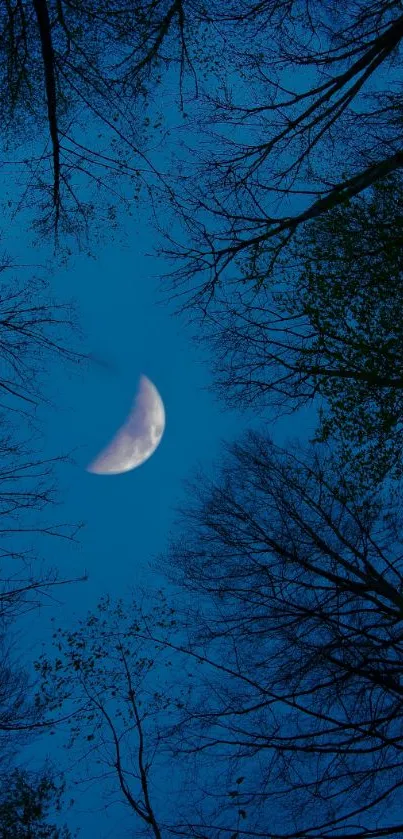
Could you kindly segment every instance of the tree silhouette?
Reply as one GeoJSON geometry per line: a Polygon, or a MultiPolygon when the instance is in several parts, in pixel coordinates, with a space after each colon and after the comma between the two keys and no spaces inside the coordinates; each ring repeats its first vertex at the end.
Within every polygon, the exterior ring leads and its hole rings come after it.
{"type": "Polygon", "coordinates": [[[176,727],[177,755],[194,756],[193,776],[205,789],[206,804],[189,835],[213,837],[229,835],[326,838],[334,834],[359,837],[396,836],[402,831],[398,802],[403,779],[400,752],[401,679],[402,565],[400,506],[385,489],[353,495],[337,459],[320,449],[284,451],[260,434],[252,433],[230,448],[218,479],[197,478],[189,487],[189,501],[183,513],[183,536],[174,542],[161,567],[188,593],[188,652],[208,667],[176,727]]]}
{"type": "Polygon", "coordinates": [[[63,788],[57,785],[49,768],[39,773],[32,773],[22,770],[15,770],[0,790],[0,839],[72,839],[72,835],[67,827],[59,828],[47,821],[49,809],[60,809],[60,802],[63,788]]]}
{"type": "Polygon", "coordinates": [[[51,588],[63,582],[59,581],[55,567],[45,567],[37,539],[57,538],[74,542],[82,523],[56,522],[53,510],[57,497],[54,468],[68,458],[57,453],[54,457],[44,457],[42,453],[40,430],[36,414],[37,405],[48,399],[47,374],[51,362],[57,359],[69,365],[85,361],[85,356],[74,348],[72,338],[77,330],[73,307],[69,304],[54,302],[45,283],[31,276],[25,284],[12,271],[12,265],[4,259],[0,270],[4,278],[0,302],[0,518],[0,617],[11,623],[20,614],[42,601],[51,588]]]}
{"type": "MultiPolygon", "coordinates": [[[[22,203],[36,210],[34,222],[42,236],[55,235],[58,242],[59,232],[80,237],[87,232],[89,219],[101,216],[100,202],[104,188],[129,207],[141,179],[141,167],[152,170],[141,148],[141,135],[145,130],[143,110],[148,97],[148,88],[159,81],[165,66],[179,63],[181,78],[190,60],[186,46],[184,9],[181,1],[132,3],[128,0],[71,3],[66,0],[34,0],[29,4],[7,0],[0,9],[0,56],[2,69],[0,79],[0,106],[6,150],[12,150],[11,167],[26,173],[22,203]],[[114,182],[121,174],[132,184],[127,202],[116,190],[114,182]],[[95,188],[97,208],[89,194],[89,188],[95,188]],[[21,160],[16,159],[18,145],[21,149],[21,160]],[[105,149],[104,134],[109,145],[105,149]],[[33,138],[29,147],[27,137],[33,138]]],[[[104,211],[110,229],[114,217],[114,209],[110,201],[104,211]]]]}
{"type": "MultiPolygon", "coordinates": [[[[173,204],[195,244],[178,246],[186,261],[185,275],[210,272],[205,291],[211,293],[222,273],[243,254],[250,258],[256,245],[268,247],[274,260],[301,223],[322,214],[347,197],[351,197],[402,165],[400,90],[392,72],[398,66],[403,24],[400,0],[348,4],[341,14],[332,2],[267,0],[256,3],[189,4],[186,0],[133,3],[123,0],[106,3],[36,0],[31,5],[7,0],[0,12],[2,72],[0,106],[6,150],[14,149],[7,165],[25,172],[21,204],[34,210],[36,226],[42,236],[62,233],[83,240],[92,224],[115,224],[118,207],[129,212],[140,189],[155,211],[159,198],[173,204]],[[148,136],[167,142],[170,128],[158,133],[165,118],[157,103],[161,82],[174,94],[173,76],[178,80],[176,107],[195,113],[197,138],[203,125],[215,143],[196,172],[179,173],[179,181],[162,172],[149,147],[148,136]],[[273,196],[310,196],[310,206],[291,217],[288,210],[279,215],[267,201],[273,196]],[[336,140],[341,137],[349,146],[350,172],[336,164],[336,140]],[[323,156],[330,153],[333,166],[332,176],[323,173],[323,156]],[[382,85],[384,72],[391,73],[386,85],[382,85]],[[299,84],[303,73],[307,80],[306,89],[299,84]],[[193,87],[184,84],[188,74],[193,87]],[[36,138],[28,148],[28,137],[36,138]]],[[[180,146],[180,134],[174,132],[176,147],[180,146]]]]}
{"type": "Polygon", "coordinates": [[[59,576],[56,550],[50,564],[44,561],[44,540],[54,541],[55,548],[64,541],[74,543],[81,524],[56,520],[54,508],[57,500],[55,467],[67,459],[64,455],[44,456],[36,412],[37,405],[49,398],[46,375],[53,358],[72,365],[85,359],[71,344],[75,328],[74,310],[70,304],[58,304],[51,298],[47,284],[32,276],[24,283],[10,262],[4,256],[0,269],[2,284],[0,299],[0,615],[0,711],[1,771],[9,773],[15,764],[17,754],[47,723],[42,709],[35,704],[33,684],[15,653],[13,633],[20,617],[54,596],[55,588],[69,582],[59,576]]]}
{"type": "MultiPolygon", "coordinates": [[[[68,748],[74,747],[78,759],[75,782],[87,782],[95,776],[104,781],[102,803],[106,807],[119,801],[125,805],[137,826],[156,839],[160,839],[168,825],[159,814],[166,811],[168,792],[162,797],[155,792],[155,779],[163,766],[166,791],[171,787],[171,765],[164,756],[167,745],[164,732],[167,718],[172,719],[188,689],[170,675],[171,655],[164,654],[163,644],[150,642],[141,632],[143,609],[154,629],[164,634],[176,622],[164,596],[158,596],[151,606],[136,597],[129,603],[104,596],[95,611],[91,612],[72,629],[58,629],[54,635],[54,654],[45,651],[34,666],[41,676],[40,703],[50,714],[71,714],[68,748]]],[[[186,802],[178,802],[178,806],[186,806],[186,802]]]]}
{"type": "Polygon", "coordinates": [[[198,148],[189,132],[188,146],[192,148],[181,168],[182,182],[176,183],[176,193],[172,201],[174,217],[181,225],[181,232],[160,220],[167,244],[160,251],[179,265],[169,274],[172,293],[178,295],[180,306],[194,308],[202,316],[222,289],[243,291],[243,282],[254,286],[261,281],[260,261],[263,253],[270,273],[282,255],[286,254],[297,230],[359,194],[402,166],[401,127],[402,117],[399,75],[403,24],[400,2],[346,3],[342,10],[333,3],[267,1],[260,3],[232,4],[211,15],[215,23],[225,25],[224,71],[216,88],[201,91],[196,121],[191,127],[197,128],[198,148]]]}
{"type": "Polygon", "coordinates": [[[339,207],[306,226],[296,237],[291,253],[277,268],[276,275],[265,277],[266,261],[263,252],[260,265],[261,281],[258,288],[218,293],[204,324],[201,340],[211,345],[217,392],[231,407],[273,407],[277,417],[311,403],[315,397],[320,401],[320,418],[317,439],[339,441],[344,462],[351,465],[355,474],[359,464],[369,477],[382,479],[390,469],[401,470],[403,394],[401,297],[402,255],[402,177],[396,174],[376,184],[363,195],[339,207]]]}
{"type": "Polygon", "coordinates": [[[276,839],[328,839],[336,833],[364,839],[398,836],[402,829],[398,808],[403,775],[400,755],[402,602],[401,513],[398,494],[385,487],[354,493],[335,454],[324,447],[297,448],[285,452],[264,435],[250,432],[241,442],[228,446],[220,476],[212,479],[199,474],[189,486],[188,501],[182,515],[182,533],[158,565],[175,585],[169,599],[112,603],[109,597],[73,630],[55,632],[55,656],[44,655],[36,666],[42,677],[41,702],[59,713],[66,704],[73,713],[70,746],[74,744],[83,762],[85,778],[108,777],[132,812],[153,835],[245,838],[271,835],[276,839]],[[154,801],[151,765],[155,759],[155,776],[166,790],[179,765],[182,779],[173,802],[174,819],[165,817],[166,800],[154,801]],[[158,687],[153,689],[153,671],[158,661],[158,687]]]}
{"type": "Polygon", "coordinates": [[[0,310],[0,409],[5,409],[9,418],[15,411],[25,411],[25,417],[32,416],[34,407],[45,398],[44,393],[46,374],[53,359],[59,359],[63,362],[78,364],[86,360],[86,356],[73,346],[78,344],[79,330],[74,306],[72,302],[56,302],[51,292],[50,284],[35,275],[31,276],[24,282],[15,265],[7,257],[3,257],[0,266],[1,287],[0,310]]]}

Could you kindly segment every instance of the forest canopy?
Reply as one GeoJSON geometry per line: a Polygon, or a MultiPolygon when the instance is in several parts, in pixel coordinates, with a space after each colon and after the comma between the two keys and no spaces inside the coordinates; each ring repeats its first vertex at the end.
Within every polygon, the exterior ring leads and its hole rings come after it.
{"type": "Polygon", "coordinates": [[[0,100],[4,238],[41,248],[48,255],[46,283],[31,272],[23,278],[5,256],[0,267],[0,573],[0,839],[70,839],[64,790],[97,786],[101,807],[124,806],[130,835],[203,839],[395,839],[403,833],[400,802],[402,782],[402,414],[403,371],[402,272],[402,64],[403,10],[401,0],[215,0],[5,0],[0,7],[0,100]],[[172,537],[152,567],[166,585],[122,597],[105,594],[98,605],[72,623],[63,610],[36,660],[15,642],[21,622],[60,586],[79,581],[60,576],[58,544],[75,544],[81,525],[59,515],[57,470],[67,455],[46,456],[38,407],[49,400],[49,372],[54,363],[72,370],[90,356],[78,346],[79,314],[67,299],[56,300],[52,284],[57,268],[77,250],[94,255],[99,237],[112,243],[135,230],[136,206],[153,230],[155,253],[168,263],[161,284],[164,300],[188,319],[189,334],[207,353],[214,377],[212,388],[225,407],[248,410],[256,425],[191,477],[172,537]],[[318,421],[313,440],[278,446],[268,429],[288,413],[298,433],[301,408],[313,410],[318,421]],[[34,770],[25,762],[25,749],[50,733],[57,736],[57,768],[45,760],[34,770]]]}

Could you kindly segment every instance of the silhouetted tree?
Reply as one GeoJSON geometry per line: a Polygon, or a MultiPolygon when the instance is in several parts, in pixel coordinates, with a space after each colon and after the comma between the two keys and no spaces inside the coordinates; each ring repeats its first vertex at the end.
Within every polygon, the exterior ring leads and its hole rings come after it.
{"type": "Polygon", "coordinates": [[[260,3],[214,5],[209,16],[221,35],[223,72],[216,85],[213,79],[201,92],[195,122],[189,107],[190,129],[186,139],[193,152],[183,160],[173,202],[174,214],[181,225],[181,232],[160,220],[168,242],[161,250],[179,264],[170,276],[173,288],[183,306],[195,306],[199,314],[205,314],[215,296],[225,287],[230,295],[245,282],[252,286],[261,281],[261,257],[265,257],[266,275],[272,271],[281,255],[286,254],[298,228],[358,195],[403,165],[403,153],[401,141],[402,105],[399,73],[403,27],[402,7],[399,0],[337,4],[332,1],[266,0],[260,3]]]}
{"type": "MultiPolygon", "coordinates": [[[[129,0],[71,3],[66,0],[34,0],[30,3],[7,0],[0,10],[0,55],[2,67],[0,113],[11,169],[26,170],[22,203],[33,207],[42,236],[58,230],[81,237],[90,223],[102,220],[113,226],[119,204],[128,213],[142,183],[147,201],[155,202],[159,189],[181,214],[195,245],[185,250],[190,261],[189,274],[210,269],[210,291],[225,268],[241,254],[253,255],[254,244],[266,245],[278,250],[303,220],[313,218],[402,165],[400,87],[392,73],[384,85],[382,73],[399,67],[403,20],[400,0],[348,3],[342,9],[332,1],[266,0],[261,3],[205,3],[181,0],[133,3],[129,0]],[[176,184],[160,167],[146,143],[150,131],[167,145],[171,128],[158,101],[161,82],[168,101],[197,121],[191,143],[199,142],[201,127],[213,132],[214,146],[194,175],[182,171],[176,184]],[[306,210],[290,219],[288,208],[280,217],[267,201],[274,195],[316,196],[306,210]],[[332,176],[323,173],[323,157],[331,154],[332,176]],[[346,144],[351,162],[344,181],[346,144]],[[338,138],[343,137],[343,154],[334,152],[338,138]],[[27,148],[26,137],[35,140],[27,148]]],[[[176,147],[181,135],[174,132],[176,147]]]]}
{"type": "Polygon", "coordinates": [[[194,755],[194,783],[202,784],[206,807],[215,806],[214,819],[202,815],[183,826],[183,835],[214,837],[236,835],[326,839],[334,834],[357,837],[398,836],[402,829],[399,807],[403,770],[401,758],[403,581],[400,504],[385,489],[353,495],[336,460],[316,447],[305,454],[297,450],[286,453],[263,436],[250,432],[242,442],[230,447],[219,479],[198,477],[189,487],[189,501],[183,513],[183,537],[176,541],[161,567],[187,592],[189,640],[186,651],[208,667],[176,727],[177,755],[194,755]]]}
{"type": "Polygon", "coordinates": [[[59,576],[56,550],[52,562],[44,561],[44,540],[54,540],[55,547],[63,541],[75,542],[80,525],[56,520],[54,507],[57,500],[55,466],[67,458],[62,456],[43,457],[42,446],[35,409],[40,402],[48,399],[46,373],[53,358],[76,363],[84,358],[69,344],[75,325],[74,314],[71,305],[58,304],[53,301],[46,284],[32,278],[24,284],[11,275],[12,267],[4,258],[1,266],[0,321],[0,627],[0,769],[8,771],[15,761],[17,752],[47,723],[43,711],[34,701],[34,687],[26,672],[27,658],[24,667],[10,651],[15,624],[22,615],[48,601],[57,587],[69,582],[59,576]]]}
{"type": "Polygon", "coordinates": [[[285,452],[261,434],[248,433],[242,442],[229,446],[220,478],[208,479],[199,474],[189,488],[189,501],[182,515],[183,533],[159,565],[185,594],[170,605],[162,599],[153,610],[135,600],[113,604],[108,598],[74,630],[55,632],[56,657],[43,656],[37,665],[42,677],[41,702],[59,713],[65,705],[74,713],[70,743],[80,750],[86,778],[110,778],[132,811],[154,835],[199,836],[208,839],[270,835],[276,839],[329,839],[334,832],[363,839],[398,836],[402,829],[398,810],[403,774],[400,756],[402,700],[401,674],[403,599],[400,492],[383,487],[353,493],[338,459],[323,447],[285,452]],[[156,816],[151,771],[154,759],[154,779],[166,790],[179,765],[182,783],[170,803],[176,817],[167,820],[164,801],[157,802],[162,816],[156,816]],[[160,755],[171,756],[168,768],[160,755]]]}
{"type": "MultiPolygon", "coordinates": [[[[0,296],[0,409],[6,409],[8,420],[11,412],[22,410],[29,411],[45,398],[43,390],[47,372],[52,359],[60,359],[61,362],[78,363],[86,358],[77,348],[79,331],[75,308],[72,302],[57,302],[51,292],[50,284],[34,275],[24,281],[20,273],[26,269],[20,267],[18,275],[16,267],[7,257],[3,257],[0,266],[1,291],[0,296]]],[[[3,426],[6,417],[3,410],[3,426]]]]}
{"type": "Polygon", "coordinates": [[[33,732],[43,716],[35,705],[33,692],[27,672],[16,659],[15,651],[13,656],[10,647],[10,636],[5,634],[4,623],[1,629],[0,648],[0,776],[5,784],[15,764],[16,756],[28,742],[32,740],[33,732]]]}
{"type": "Polygon", "coordinates": [[[66,826],[60,828],[48,821],[49,811],[60,810],[63,787],[55,782],[52,771],[48,768],[39,773],[29,772],[22,770],[15,770],[0,788],[0,839],[72,839],[72,835],[66,826]]]}
{"type": "Polygon", "coordinates": [[[57,559],[58,546],[64,541],[75,543],[79,526],[71,523],[58,522],[52,509],[56,499],[53,469],[58,458],[46,460],[34,456],[31,448],[22,442],[13,444],[0,436],[0,694],[0,772],[14,765],[17,752],[43,729],[53,725],[45,709],[34,702],[35,687],[27,672],[29,658],[25,653],[23,666],[13,641],[15,629],[22,615],[55,599],[56,590],[64,585],[79,580],[60,578],[57,559]],[[44,562],[44,540],[54,541],[54,560],[44,562]]]}
{"type": "MultiPolygon", "coordinates": [[[[160,812],[166,813],[166,806],[172,804],[167,797],[172,794],[172,764],[164,756],[167,745],[164,733],[168,719],[172,721],[188,690],[171,671],[173,663],[163,644],[147,641],[144,635],[137,637],[143,627],[142,610],[146,611],[151,625],[163,634],[175,625],[174,611],[161,594],[152,606],[134,598],[127,602],[104,597],[96,610],[79,622],[73,630],[57,630],[54,635],[55,658],[45,651],[35,666],[41,677],[40,703],[50,713],[64,716],[66,710],[72,714],[68,747],[74,746],[77,759],[74,782],[87,781],[95,777],[103,783],[102,796],[104,806],[116,803],[117,798],[126,805],[138,826],[157,839],[161,839],[163,823],[160,812]],[[158,796],[154,788],[163,767],[165,796],[158,796]]],[[[186,801],[177,804],[186,806],[186,801]]]]}
{"type": "Polygon", "coordinates": [[[40,603],[53,586],[62,584],[54,568],[46,567],[41,557],[40,539],[56,538],[75,542],[81,523],[58,522],[55,518],[54,508],[57,498],[55,466],[68,459],[63,454],[45,458],[40,450],[42,442],[35,411],[37,405],[48,398],[46,374],[52,359],[74,363],[84,360],[84,356],[68,346],[68,337],[75,324],[71,307],[53,302],[45,287],[33,280],[25,285],[14,281],[3,285],[0,302],[0,499],[0,618],[9,622],[28,609],[40,603]]]}
{"type": "MultiPolygon", "coordinates": [[[[0,8],[0,112],[7,153],[12,149],[11,168],[26,171],[25,188],[22,199],[25,206],[33,206],[38,214],[36,222],[42,236],[60,231],[80,235],[86,231],[89,219],[101,216],[100,199],[105,188],[129,208],[141,180],[141,168],[153,173],[141,148],[141,135],[147,128],[143,113],[149,87],[160,82],[163,72],[172,65],[179,65],[180,81],[190,60],[186,43],[187,19],[182,1],[133,3],[129,0],[70,2],[66,0],[34,0],[30,3],[7,0],[0,8]],[[116,177],[123,174],[130,187],[127,192],[114,184],[116,177]]],[[[110,202],[103,212],[110,228],[114,218],[114,207],[110,202]]]]}
{"type": "Polygon", "coordinates": [[[371,190],[309,224],[297,235],[288,259],[277,267],[276,276],[265,279],[265,259],[263,253],[260,267],[261,279],[258,288],[218,292],[200,339],[209,341],[217,391],[229,405],[239,407],[273,407],[277,416],[293,411],[317,398],[321,400],[318,439],[338,441],[344,462],[351,465],[355,474],[360,462],[368,478],[382,478],[390,468],[401,469],[403,397],[402,247],[403,239],[403,180],[396,174],[372,186],[371,190]]]}

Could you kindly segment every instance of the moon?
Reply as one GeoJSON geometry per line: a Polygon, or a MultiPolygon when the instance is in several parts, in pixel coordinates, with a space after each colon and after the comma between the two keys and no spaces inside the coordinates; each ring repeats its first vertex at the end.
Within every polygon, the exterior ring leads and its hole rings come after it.
{"type": "Polygon", "coordinates": [[[165,428],[165,412],[162,400],[154,384],[145,376],[141,376],[138,388],[130,414],[107,447],[99,453],[87,468],[88,472],[100,475],[115,475],[129,471],[141,465],[153,454],[160,442],[165,428]]]}

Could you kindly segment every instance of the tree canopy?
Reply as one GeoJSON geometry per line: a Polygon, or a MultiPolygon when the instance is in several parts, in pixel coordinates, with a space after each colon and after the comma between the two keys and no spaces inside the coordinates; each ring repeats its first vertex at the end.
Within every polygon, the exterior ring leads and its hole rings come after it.
{"type": "Polygon", "coordinates": [[[342,8],[333,2],[267,0],[262,3],[222,6],[216,18],[225,25],[223,71],[216,85],[201,91],[196,122],[190,118],[189,153],[181,167],[182,182],[176,182],[176,193],[172,201],[174,217],[179,220],[180,235],[165,224],[167,244],[162,250],[179,265],[171,274],[172,287],[184,302],[203,314],[221,288],[242,288],[242,267],[248,266],[248,281],[253,285],[260,280],[259,260],[264,251],[270,269],[287,250],[297,230],[307,222],[322,216],[402,166],[401,129],[401,44],[403,21],[400,2],[346,3],[342,8]],[[196,127],[203,151],[196,149],[191,131],[196,127]]]}
{"type": "Polygon", "coordinates": [[[402,359],[403,351],[402,294],[402,178],[397,173],[377,183],[363,194],[311,222],[296,236],[291,254],[278,265],[275,274],[266,276],[267,262],[263,251],[260,257],[258,288],[219,293],[200,339],[211,343],[217,391],[230,406],[274,409],[277,417],[316,401],[320,411],[317,439],[339,442],[345,464],[358,464],[381,479],[390,469],[401,470],[403,394],[402,359]]]}
{"type": "MultiPolygon", "coordinates": [[[[186,237],[176,250],[184,263],[178,277],[208,274],[204,291],[210,294],[219,279],[243,255],[250,259],[257,244],[267,247],[275,258],[301,223],[318,216],[347,197],[351,197],[402,165],[400,85],[398,79],[403,21],[400,0],[348,3],[341,11],[332,1],[270,0],[240,4],[231,0],[206,6],[200,1],[87,3],[68,0],[39,0],[29,3],[6,0],[0,11],[0,52],[2,70],[0,104],[8,179],[16,173],[25,185],[17,205],[30,206],[41,235],[56,234],[61,248],[66,237],[75,236],[82,242],[101,222],[111,230],[119,206],[129,213],[141,187],[154,206],[161,194],[164,208],[169,201],[186,237]],[[172,130],[166,111],[157,104],[162,81],[193,128],[187,139],[192,157],[182,155],[181,131],[172,130]],[[162,141],[168,151],[171,139],[181,154],[167,174],[151,148],[162,141]],[[294,197],[309,203],[297,214],[276,210],[272,199],[294,197]],[[336,150],[339,137],[350,151],[348,172],[345,157],[336,150]],[[323,155],[331,153],[333,168],[331,179],[323,166],[323,155]],[[208,153],[201,158],[196,148],[202,132],[208,153]],[[144,102],[150,112],[144,117],[144,102]]],[[[14,186],[7,199],[15,206],[14,186]]]]}
{"type": "Polygon", "coordinates": [[[30,3],[7,0],[0,9],[0,56],[2,69],[0,80],[0,111],[6,159],[12,150],[9,172],[22,172],[25,179],[23,205],[35,208],[34,222],[42,236],[55,235],[59,247],[65,245],[59,234],[86,239],[89,221],[103,216],[110,228],[114,220],[113,199],[100,208],[103,193],[116,196],[127,209],[141,182],[141,168],[153,173],[142,148],[142,137],[149,122],[142,114],[150,83],[159,83],[163,70],[173,62],[179,64],[181,75],[189,61],[185,37],[185,18],[182,3],[177,1],[133,3],[129,0],[113,2],[71,2],[67,0],[34,0],[30,3]],[[130,188],[121,190],[114,182],[123,174],[130,188]],[[31,136],[32,142],[27,149],[26,136],[31,136]],[[17,148],[21,159],[15,159],[17,148]],[[103,142],[107,134],[107,148],[103,142]]]}
{"type": "Polygon", "coordinates": [[[206,811],[192,834],[213,837],[230,834],[281,837],[330,837],[334,831],[358,837],[399,835],[402,828],[398,803],[402,781],[400,749],[402,578],[400,504],[384,491],[352,495],[338,461],[319,448],[282,450],[264,435],[251,432],[228,449],[218,477],[197,476],[191,485],[181,521],[183,536],[175,540],[162,565],[166,574],[187,591],[189,650],[211,667],[203,684],[203,673],[177,728],[178,753],[194,757],[193,769],[202,784],[209,777],[206,797],[216,807],[213,822],[206,811]]]}
{"type": "Polygon", "coordinates": [[[30,436],[37,404],[47,398],[46,376],[51,359],[75,363],[84,358],[69,342],[75,322],[69,305],[54,300],[47,284],[6,282],[10,265],[3,264],[0,303],[0,455],[0,612],[4,653],[0,660],[0,740],[8,784],[0,788],[0,832],[11,839],[69,839],[68,829],[53,825],[51,810],[59,806],[61,792],[50,770],[34,775],[16,764],[25,737],[63,719],[78,781],[100,780],[126,807],[135,830],[158,839],[169,835],[211,839],[333,839],[393,839],[403,832],[399,808],[403,774],[401,755],[403,587],[401,497],[402,483],[402,137],[401,50],[403,19],[402,0],[215,0],[207,5],[201,0],[6,0],[0,7],[0,106],[5,216],[31,221],[43,243],[52,236],[59,254],[71,251],[73,237],[81,247],[105,226],[110,236],[142,197],[159,237],[157,252],[173,260],[173,272],[161,284],[197,326],[197,339],[211,346],[217,392],[231,406],[290,413],[316,400],[320,415],[315,439],[306,447],[279,449],[263,428],[226,447],[222,464],[211,477],[201,472],[190,485],[177,536],[158,564],[171,586],[168,594],[114,601],[108,594],[87,617],[55,631],[53,654],[47,648],[36,664],[39,689],[7,651],[12,624],[62,580],[41,561],[43,538],[75,540],[76,526],[57,522],[53,514],[55,462],[41,456],[30,436]]]}
{"type": "Polygon", "coordinates": [[[66,826],[61,828],[47,821],[50,808],[59,809],[62,789],[55,781],[49,769],[41,773],[29,773],[25,771],[16,769],[9,777],[7,783],[0,788],[0,839],[72,839],[72,835],[66,826]]]}
{"type": "Polygon", "coordinates": [[[175,586],[164,596],[133,597],[115,602],[108,597],[73,630],[56,630],[53,655],[46,652],[36,666],[42,677],[41,696],[51,707],[72,709],[70,749],[74,743],[85,777],[104,777],[115,801],[118,792],[138,826],[140,820],[149,836],[195,836],[211,839],[235,835],[281,839],[328,839],[335,831],[362,839],[400,835],[399,798],[403,778],[400,754],[402,577],[401,510],[392,493],[378,489],[352,496],[340,463],[323,448],[283,450],[263,434],[251,433],[228,448],[218,476],[197,475],[191,485],[180,523],[182,532],[157,566],[175,586]]]}

